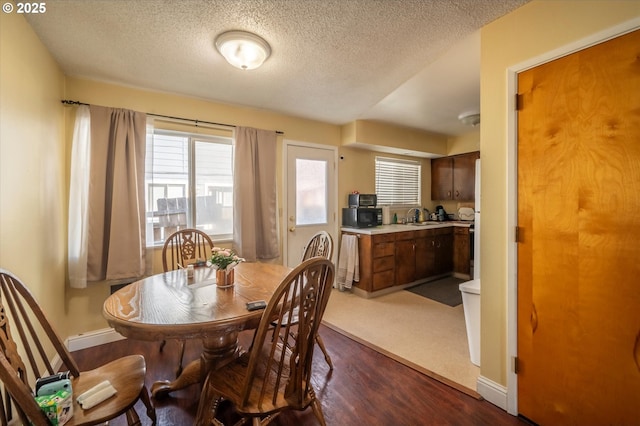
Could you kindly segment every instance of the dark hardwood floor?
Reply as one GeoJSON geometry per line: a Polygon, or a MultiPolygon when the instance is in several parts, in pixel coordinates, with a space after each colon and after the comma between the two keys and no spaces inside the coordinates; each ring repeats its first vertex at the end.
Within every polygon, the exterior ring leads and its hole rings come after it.
{"type": "MultiPolygon", "coordinates": [[[[313,382],[328,426],[371,425],[389,426],[406,425],[493,425],[528,425],[525,421],[509,414],[486,401],[476,399],[449,387],[354,341],[329,328],[322,326],[320,332],[334,363],[334,370],[330,373],[320,350],[314,350],[313,382]]],[[[112,343],[74,352],[74,356],[82,369],[88,369],[118,357],[133,353],[143,354],[147,362],[147,385],[149,389],[154,381],[173,377],[178,355],[178,344],[168,340],[163,353],[159,353],[159,343],[127,340],[112,343]]],[[[158,425],[191,425],[198,407],[199,386],[192,387],[172,393],[169,397],[154,401],[157,411],[158,425]]],[[[310,409],[303,412],[287,412],[279,416],[272,424],[277,425],[316,425],[317,422],[310,409]]],[[[198,341],[186,342],[185,361],[197,358],[199,354],[198,341]]],[[[226,405],[222,411],[221,419],[227,421],[236,419],[231,406],[226,405]]],[[[150,423],[140,402],[136,408],[144,426],[150,423]]],[[[125,425],[127,420],[123,417],[109,423],[113,426],[125,425]]],[[[249,342],[250,337],[249,331],[240,336],[242,341],[249,342]]]]}

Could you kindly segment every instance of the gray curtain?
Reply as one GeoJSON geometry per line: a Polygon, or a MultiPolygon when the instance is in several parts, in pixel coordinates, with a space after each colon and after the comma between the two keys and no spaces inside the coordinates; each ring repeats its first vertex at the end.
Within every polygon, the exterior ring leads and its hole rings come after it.
{"type": "Polygon", "coordinates": [[[87,281],[118,280],[142,277],[145,270],[145,203],[144,176],[146,133],[146,114],[128,110],[90,106],[91,120],[90,179],[88,198],[88,222],[87,281]]]}
{"type": "Polygon", "coordinates": [[[276,132],[243,127],[238,127],[235,131],[234,174],[234,247],[240,256],[249,261],[253,261],[261,259],[271,259],[279,257],[276,185],[276,132]]]}

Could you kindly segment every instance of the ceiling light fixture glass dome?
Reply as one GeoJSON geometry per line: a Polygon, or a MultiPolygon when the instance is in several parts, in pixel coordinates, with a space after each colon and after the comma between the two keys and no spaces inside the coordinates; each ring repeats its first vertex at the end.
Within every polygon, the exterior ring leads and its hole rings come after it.
{"type": "Polygon", "coordinates": [[[257,68],[263,64],[265,60],[267,60],[271,53],[271,49],[268,43],[263,39],[255,34],[243,31],[229,31],[218,35],[215,41],[215,46],[222,56],[233,66],[245,70],[249,70],[257,68]]]}
{"type": "Polygon", "coordinates": [[[466,112],[459,115],[458,118],[464,125],[470,126],[474,127],[480,124],[480,115],[481,114],[476,111],[472,111],[470,112],[466,112]]]}

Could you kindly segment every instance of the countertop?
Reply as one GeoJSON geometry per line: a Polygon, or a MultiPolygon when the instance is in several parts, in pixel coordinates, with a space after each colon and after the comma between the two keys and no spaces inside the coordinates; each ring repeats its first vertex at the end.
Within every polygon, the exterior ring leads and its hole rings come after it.
{"type": "Polygon", "coordinates": [[[397,224],[385,225],[369,228],[360,228],[342,227],[341,231],[361,234],[372,235],[400,232],[416,231],[422,229],[432,229],[450,227],[464,227],[469,228],[474,221],[452,221],[438,222],[428,221],[418,224],[397,224]]]}

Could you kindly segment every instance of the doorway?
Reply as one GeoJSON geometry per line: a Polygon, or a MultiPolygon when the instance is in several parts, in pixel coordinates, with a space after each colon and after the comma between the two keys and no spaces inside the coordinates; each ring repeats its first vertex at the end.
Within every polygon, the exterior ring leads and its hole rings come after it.
{"type": "Polygon", "coordinates": [[[321,230],[329,233],[333,239],[335,248],[337,241],[336,237],[337,227],[337,200],[336,196],[337,180],[337,149],[334,147],[284,140],[284,183],[286,198],[284,204],[284,221],[286,228],[284,242],[284,264],[289,267],[293,267],[299,264],[306,244],[313,235],[321,230]]]}

